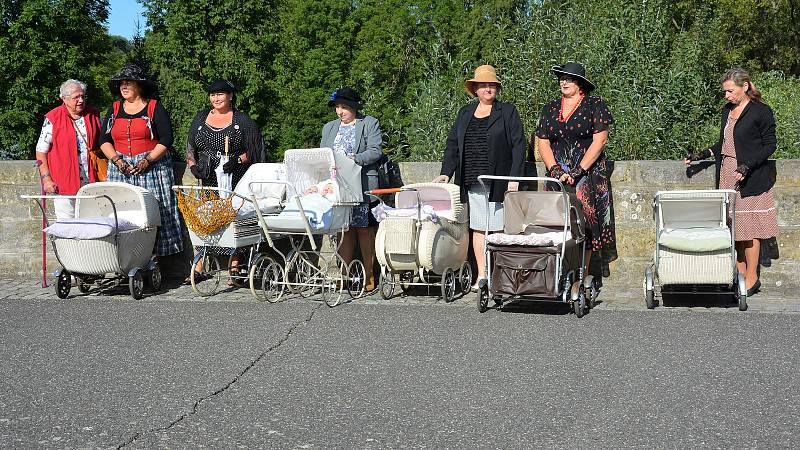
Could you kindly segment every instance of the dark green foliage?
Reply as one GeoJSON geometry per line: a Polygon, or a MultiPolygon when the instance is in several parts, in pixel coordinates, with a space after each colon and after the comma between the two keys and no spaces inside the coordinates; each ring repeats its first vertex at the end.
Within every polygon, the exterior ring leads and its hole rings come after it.
{"type": "Polygon", "coordinates": [[[800,0],[638,0],[576,0],[282,0],[140,0],[146,9],[145,33],[129,41],[107,36],[101,24],[106,17],[108,1],[2,0],[0,36],[3,98],[0,102],[0,149],[5,157],[29,156],[44,112],[58,102],[57,84],[73,76],[89,82],[91,101],[104,108],[112,101],[106,87],[108,78],[127,60],[139,61],[157,79],[161,98],[172,117],[176,137],[175,150],[183,155],[189,121],[209,102],[203,87],[218,76],[228,78],[240,88],[236,105],[261,124],[269,157],[276,160],[288,148],[317,146],[323,124],[336,116],[326,104],[333,90],[346,84],[358,89],[365,101],[365,112],[381,120],[385,149],[400,159],[439,161],[456,111],[471,99],[462,86],[478,64],[494,64],[504,85],[499,97],[518,106],[528,135],[534,132],[543,103],[558,97],[558,87],[548,68],[570,60],[582,62],[617,119],[606,150],[613,159],[674,159],[714,141],[718,134],[719,112],[724,101],[719,85],[720,75],[734,65],[748,69],[778,118],[778,157],[800,157],[800,0]]]}
{"type": "Polygon", "coordinates": [[[0,158],[32,158],[44,114],[60,103],[58,87],[64,81],[73,77],[89,84],[88,97],[90,104],[102,104],[110,100],[106,84],[110,74],[110,68],[124,57],[122,51],[112,46],[113,41],[102,24],[107,20],[108,0],[0,0],[0,71],[3,75],[0,79],[0,125],[0,158]]]}

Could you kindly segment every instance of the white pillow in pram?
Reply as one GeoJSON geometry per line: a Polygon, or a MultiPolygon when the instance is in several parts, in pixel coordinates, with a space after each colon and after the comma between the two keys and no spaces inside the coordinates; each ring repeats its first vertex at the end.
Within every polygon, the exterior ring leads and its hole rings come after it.
{"type": "Polygon", "coordinates": [[[658,244],[675,250],[691,252],[707,252],[731,248],[732,244],[730,229],[726,227],[716,228],[703,227],[701,228],[688,228],[666,229],[661,231],[658,240],[658,244]]]}
{"type": "MultiPolygon", "coordinates": [[[[86,217],[84,218],[62,219],[42,230],[49,235],[60,238],[73,239],[96,239],[106,237],[113,233],[115,223],[114,218],[104,217],[86,217]]],[[[125,219],[118,218],[118,231],[126,231],[140,228],[137,225],[125,219]]]]}
{"type": "Polygon", "coordinates": [[[269,181],[286,181],[286,169],[284,164],[276,163],[258,163],[252,165],[236,185],[234,192],[247,200],[235,196],[232,200],[232,207],[238,210],[238,217],[256,211],[252,201],[252,195],[256,197],[259,210],[265,213],[273,213],[278,211],[286,191],[286,185],[281,183],[273,183],[269,181]]]}
{"type": "MultiPolygon", "coordinates": [[[[299,198],[304,212],[309,224],[312,229],[317,230],[324,229],[329,227],[333,217],[332,202],[322,195],[318,193],[313,193],[298,197],[299,198]]],[[[278,215],[278,220],[290,220],[295,217],[300,218],[299,210],[295,197],[288,201],[286,206],[282,212],[278,215]]],[[[298,226],[296,231],[304,231],[304,226],[298,226]]]]}

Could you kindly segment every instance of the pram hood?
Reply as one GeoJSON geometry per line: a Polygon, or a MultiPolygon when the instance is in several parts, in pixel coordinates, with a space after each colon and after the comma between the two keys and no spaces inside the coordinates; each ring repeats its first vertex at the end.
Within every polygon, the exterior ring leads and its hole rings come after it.
{"type": "MultiPolygon", "coordinates": [[[[285,164],[279,163],[258,163],[250,166],[235,187],[234,192],[238,195],[251,200],[254,195],[261,211],[268,211],[278,208],[286,193],[286,185],[282,183],[259,183],[273,181],[287,181],[287,172],[285,164]]],[[[232,207],[239,210],[239,216],[255,210],[251,202],[236,196],[232,199],[232,207]]]]}
{"type": "Polygon", "coordinates": [[[570,219],[568,224],[572,237],[582,237],[584,233],[583,225],[585,221],[582,205],[574,194],[565,194],[559,191],[519,191],[506,193],[504,201],[504,234],[523,234],[529,226],[540,227],[563,227],[565,211],[570,210],[570,219]]]}
{"type": "Polygon", "coordinates": [[[438,217],[447,219],[455,222],[462,223],[468,220],[466,205],[460,201],[460,189],[457,185],[445,183],[416,183],[403,186],[403,190],[396,194],[395,201],[395,209],[406,208],[416,208],[418,204],[430,206],[438,217]]]}
{"type": "MultiPolygon", "coordinates": [[[[94,196],[105,195],[112,199],[119,219],[123,219],[136,225],[141,228],[161,226],[161,221],[159,207],[157,200],[150,191],[144,188],[123,182],[99,182],[88,184],[80,188],[77,194],[79,196],[94,196]]],[[[106,198],[87,199],[77,198],[76,203],[76,218],[99,217],[114,217],[112,206],[106,198]]]]}
{"type": "Polygon", "coordinates": [[[363,193],[361,181],[361,172],[362,168],[346,155],[328,148],[316,148],[312,149],[289,149],[284,154],[284,163],[286,167],[288,181],[291,185],[288,196],[301,195],[308,188],[327,179],[331,179],[334,187],[334,204],[357,204],[363,201],[363,193]]]}

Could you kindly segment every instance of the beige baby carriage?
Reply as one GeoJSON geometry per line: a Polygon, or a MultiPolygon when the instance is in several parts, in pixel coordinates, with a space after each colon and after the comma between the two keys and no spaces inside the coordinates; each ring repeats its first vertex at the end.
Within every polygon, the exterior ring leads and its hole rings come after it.
{"type": "Polygon", "coordinates": [[[656,245],[653,263],[647,267],[643,284],[647,308],[653,309],[656,305],[655,290],[658,282],[662,294],[715,294],[732,295],[738,300],[739,310],[747,310],[747,291],[743,274],[738,272],[736,265],[735,244],[735,190],[689,190],[657,192],[654,197],[653,206],[656,229],[656,245]]]}
{"type": "Polygon", "coordinates": [[[361,184],[361,167],[346,155],[328,148],[292,149],[284,153],[287,181],[273,182],[259,182],[265,184],[279,184],[286,187],[287,200],[282,211],[269,213],[262,211],[256,216],[269,246],[276,252],[278,261],[269,263],[260,273],[262,292],[268,301],[277,302],[287,293],[308,297],[319,291],[324,302],[331,307],[340,304],[346,296],[356,298],[364,295],[365,283],[365,271],[363,263],[356,258],[346,265],[338,251],[344,234],[349,228],[353,206],[360,204],[363,198],[361,184]],[[291,247],[290,251],[280,251],[275,244],[274,239],[288,237],[291,247]],[[329,237],[331,252],[324,251],[323,237],[329,237]],[[310,187],[318,187],[317,191],[306,193],[310,187]]]}
{"type": "MultiPolygon", "coordinates": [[[[504,200],[504,228],[502,233],[486,234],[486,266],[487,280],[481,282],[477,308],[481,312],[486,311],[490,297],[500,308],[507,301],[522,301],[558,302],[571,306],[577,317],[582,317],[593,305],[597,292],[593,278],[585,275],[586,244],[582,206],[575,196],[566,192],[562,183],[555,179],[544,177],[521,177],[481,176],[477,179],[483,184],[491,180],[503,180],[524,182],[539,181],[549,182],[559,186],[561,191],[522,191],[506,193],[504,200]]],[[[489,201],[487,188],[486,202],[489,201]]]]}
{"type": "Polygon", "coordinates": [[[76,199],[75,218],[60,220],[45,229],[52,242],[55,255],[62,267],[57,273],[56,292],[59,298],[67,298],[72,286],[72,277],[76,277],[78,289],[84,293],[102,290],[120,285],[123,281],[127,281],[131,296],[137,299],[142,298],[146,281],[154,291],[159,291],[161,284],[161,270],[152,258],[158,228],[161,224],[158,202],[147,189],[121,182],[99,182],[82,186],[75,196],[21,196],[28,199],[67,198],[76,199]]]}
{"type": "Polygon", "coordinates": [[[466,258],[469,246],[468,213],[467,206],[460,202],[460,189],[457,185],[440,183],[420,183],[407,185],[398,189],[385,189],[367,192],[373,195],[395,192],[395,208],[390,207],[381,202],[373,211],[380,222],[375,243],[376,253],[381,269],[380,293],[385,300],[392,297],[398,284],[403,290],[416,285],[440,287],[442,298],[448,302],[453,300],[458,289],[463,295],[469,291],[472,281],[472,270],[466,258]]]}
{"type": "Polygon", "coordinates": [[[286,181],[285,165],[277,163],[258,163],[251,165],[232,191],[215,187],[191,186],[174,186],[178,199],[178,204],[186,222],[192,244],[197,251],[193,259],[190,279],[193,290],[205,298],[217,292],[224,279],[230,279],[233,285],[249,283],[251,292],[256,299],[263,300],[261,280],[258,276],[272,260],[258,221],[259,212],[267,214],[280,211],[285,194],[285,186],[281,184],[263,184],[264,181],[286,181]]]}

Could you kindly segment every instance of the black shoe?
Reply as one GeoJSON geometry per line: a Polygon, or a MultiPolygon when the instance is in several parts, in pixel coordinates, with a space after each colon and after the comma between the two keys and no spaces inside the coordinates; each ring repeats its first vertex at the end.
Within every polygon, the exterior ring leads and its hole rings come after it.
{"type": "Polygon", "coordinates": [[[757,280],[753,286],[749,289],[747,291],[747,297],[750,297],[760,291],[761,284],[760,280],[757,280]]]}

